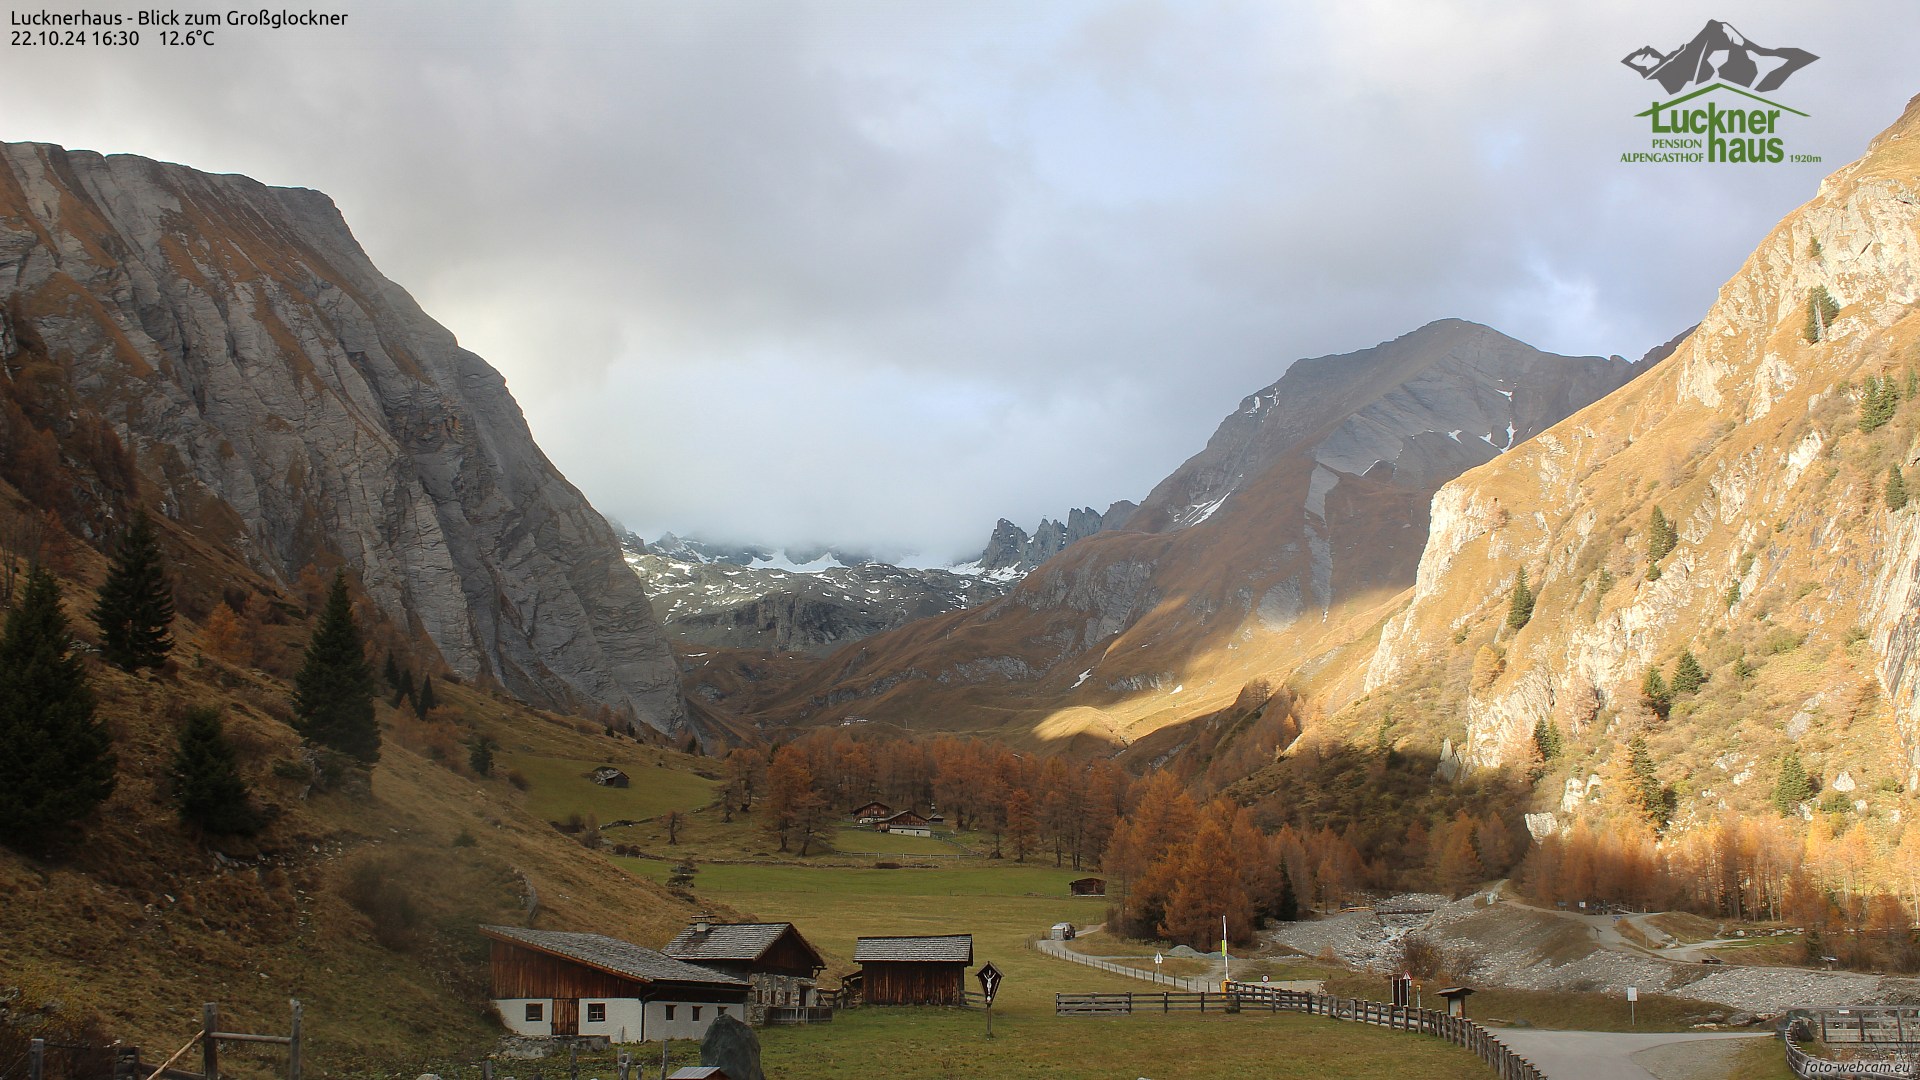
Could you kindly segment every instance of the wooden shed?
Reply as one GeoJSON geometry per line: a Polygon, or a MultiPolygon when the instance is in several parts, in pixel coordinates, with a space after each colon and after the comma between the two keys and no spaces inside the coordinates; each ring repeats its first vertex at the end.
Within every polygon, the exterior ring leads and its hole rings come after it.
{"type": "Polygon", "coordinates": [[[858,824],[871,824],[885,819],[893,815],[894,811],[887,804],[877,801],[873,801],[852,811],[850,815],[858,824]]]}
{"type": "Polygon", "coordinates": [[[863,999],[871,1005],[933,1005],[956,1006],[965,1004],[965,974],[972,961],[971,934],[915,937],[858,937],[853,959],[861,965],[863,999]]]}
{"type": "Polygon", "coordinates": [[[1086,877],[1069,882],[1070,894],[1077,896],[1104,896],[1106,892],[1106,884],[1103,878],[1096,877],[1086,877]]]}
{"type": "Polygon", "coordinates": [[[703,915],[665,946],[665,955],[745,980],[751,987],[749,1002],[759,1007],[801,1008],[817,1004],[817,979],[827,965],[819,952],[789,923],[728,924],[712,922],[703,915]]]}
{"type": "Polygon", "coordinates": [[[745,980],[624,941],[596,934],[482,926],[479,931],[490,940],[490,994],[505,1026],[516,1034],[534,1036],[602,1035],[615,1042],[700,1038],[717,1017],[730,1014],[745,1019],[749,985],[745,980]]]}

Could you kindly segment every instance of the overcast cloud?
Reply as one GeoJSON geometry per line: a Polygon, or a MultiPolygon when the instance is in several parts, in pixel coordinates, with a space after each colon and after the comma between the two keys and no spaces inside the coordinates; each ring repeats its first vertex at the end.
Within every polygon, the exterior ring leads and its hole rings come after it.
{"type": "Polygon", "coordinates": [[[1637,355],[1697,320],[1758,239],[1920,93],[1913,0],[1526,3],[1485,0],[1347,0],[1325,3],[740,2],[587,4],[319,0],[317,10],[351,12],[348,29],[222,31],[211,49],[9,49],[0,55],[0,138],[149,156],[330,193],[379,267],[507,377],[544,449],[602,511],[638,530],[779,543],[824,542],[952,556],[977,551],[998,516],[1022,523],[1140,495],[1200,446],[1237,399],[1275,380],[1293,358],[1362,348],[1444,316],[1475,319],[1552,352],[1637,355]],[[1773,95],[1812,115],[1791,130],[1792,149],[1824,155],[1823,165],[1628,166],[1617,155],[1647,145],[1641,111],[1659,92],[1617,62],[1642,44],[1672,50],[1716,17],[1765,45],[1804,47],[1822,57],[1773,95]]]}

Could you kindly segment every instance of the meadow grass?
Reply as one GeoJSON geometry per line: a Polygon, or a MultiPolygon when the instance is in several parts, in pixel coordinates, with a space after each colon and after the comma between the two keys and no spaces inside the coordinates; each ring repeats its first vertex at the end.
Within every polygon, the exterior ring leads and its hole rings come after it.
{"type": "Polygon", "coordinates": [[[564,821],[571,813],[594,814],[601,823],[652,818],[672,810],[690,811],[711,801],[716,784],[689,772],[667,767],[638,767],[624,762],[618,763],[632,780],[628,788],[603,787],[586,778],[593,769],[611,762],[510,752],[498,757],[498,768],[503,774],[514,769],[529,781],[525,806],[532,813],[548,821],[564,821]]]}
{"type": "MultiPolygon", "coordinates": [[[[763,1061],[770,1075],[834,1078],[1059,1077],[1248,1078],[1363,1078],[1407,1072],[1436,1080],[1485,1077],[1486,1068],[1468,1053],[1433,1039],[1286,1014],[1150,1014],[1116,1018],[1060,1017],[1053,1013],[1055,992],[1153,993],[1151,984],[1048,957],[1029,946],[1056,921],[1087,925],[1104,918],[1105,898],[1071,896],[1066,885],[1083,871],[1003,863],[892,870],[796,864],[706,864],[700,866],[695,891],[752,917],[791,921],[827,955],[834,974],[850,972],[854,940],[865,935],[972,933],[975,965],[991,960],[1006,975],[994,1008],[994,1039],[985,1038],[985,1015],[977,1010],[929,1008],[863,1008],[840,1012],[829,1025],[761,1030],[763,1061]]],[[[655,860],[615,859],[616,864],[650,879],[664,876],[668,866],[655,860]]]]}

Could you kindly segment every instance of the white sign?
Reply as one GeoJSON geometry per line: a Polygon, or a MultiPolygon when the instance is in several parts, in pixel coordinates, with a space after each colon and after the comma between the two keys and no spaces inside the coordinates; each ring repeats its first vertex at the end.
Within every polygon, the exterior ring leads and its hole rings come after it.
{"type": "Polygon", "coordinates": [[[1637,1001],[1637,987],[1629,986],[1626,990],[1626,997],[1628,1001],[1633,1002],[1637,1001]]]}
{"type": "Polygon", "coordinates": [[[1163,964],[1164,956],[1157,952],[1154,958],[1154,961],[1157,967],[1163,964]]]}

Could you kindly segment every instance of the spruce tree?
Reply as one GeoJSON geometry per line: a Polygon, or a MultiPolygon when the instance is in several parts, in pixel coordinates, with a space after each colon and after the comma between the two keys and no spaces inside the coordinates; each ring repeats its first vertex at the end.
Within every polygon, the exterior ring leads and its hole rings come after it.
{"type": "Polygon", "coordinates": [[[374,677],[366,659],[343,572],[336,573],[317,627],[306,650],[304,665],[295,678],[294,706],[297,729],[308,742],[336,750],[369,764],[379,759],[380,735],[374,709],[374,677]]]}
{"type": "Polygon", "coordinates": [[[419,692],[414,701],[416,715],[423,720],[427,718],[430,712],[437,705],[430,676],[423,676],[419,692]]]}
{"type": "Polygon", "coordinates": [[[1656,667],[1649,666],[1646,670],[1641,689],[1642,698],[1650,708],[1662,719],[1666,719],[1672,703],[1672,693],[1656,667]]]}
{"type": "Polygon", "coordinates": [[[1876,375],[1869,375],[1862,385],[1857,426],[1862,433],[1871,433],[1891,421],[1898,411],[1899,391],[1891,376],[1883,379],[1876,375]]]}
{"type": "Polygon", "coordinates": [[[28,851],[50,847],[63,829],[94,811],[114,790],[116,760],[106,728],[94,717],[95,701],[84,666],[71,650],[71,637],[54,576],[38,567],[29,573],[22,593],[0,633],[0,842],[28,851]]]}
{"type": "Polygon", "coordinates": [[[136,510],[127,531],[122,536],[106,581],[101,585],[92,618],[101,631],[101,655],[110,664],[129,672],[142,668],[157,668],[163,666],[174,643],[169,629],[174,616],[174,602],[161,551],[147,514],[136,510]]]}
{"type": "Polygon", "coordinates": [[[1290,874],[1283,859],[1279,870],[1281,874],[1275,913],[1277,920],[1288,922],[1298,921],[1299,915],[1299,901],[1290,874]]]}
{"type": "Polygon", "coordinates": [[[410,669],[400,669],[398,681],[395,685],[395,693],[390,703],[392,707],[397,708],[404,702],[412,702],[416,693],[415,687],[410,669]]]}
{"type": "Polygon", "coordinates": [[[1517,631],[1525,626],[1530,619],[1534,609],[1535,597],[1529,586],[1525,568],[1519,569],[1511,595],[1507,623],[1509,628],[1517,631]]]}
{"type": "Polygon", "coordinates": [[[1658,778],[1644,736],[1635,736],[1629,743],[1629,770],[1634,789],[1631,793],[1632,800],[1656,829],[1663,828],[1667,823],[1670,813],[1667,790],[1658,778]]]}
{"type": "Polygon", "coordinates": [[[1533,733],[1533,740],[1543,762],[1550,762],[1559,757],[1564,747],[1564,737],[1556,722],[1543,716],[1536,724],[1533,733]]]}
{"type": "Polygon", "coordinates": [[[494,740],[487,736],[481,735],[475,737],[469,744],[470,755],[469,760],[470,767],[475,774],[483,778],[491,776],[494,765],[494,750],[497,745],[494,740]]]}
{"type": "Polygon", "coordinates": [[[1890,465],[1888,476],[1883,492],[1885,504],[1889,511],[1898,512],[1908,504],[1908,494],[1902,473],[1897,465],[1890,465]]]}
{"type": "Polygon", "coordinates": [[[1677,542],[1677,534],[1660,507],[1656,505],[1651,512],[1648,537],[1649,560],[1653,563],[1657,563],[1673,550],[1677,542]]]}
{"type": "Polygon", "coordinates": [[[1842,308],[1823,285],[1815,285],[1808,295],[1806,320],[1803,329],[1803,334],[1810,343],[1817,343],[1827,338],[1829,328],[1842,308]]]}
{"type": "Polygon", "coordinates": [[[222,835],[252,835],[259,827],[259,818],[251,805],[248,787],[239,773],[235,751],[226,738],[218,709],[203,706],[189,709],[185,715],[173,764],[174,798],[182,822],[207,832],[222,835]]]}
{"type": "Polygon", "coordinates": [[[1673,696],[1695,694],[1706,681],[1706,674],[1690,650],[1684,650],[1676,662],[1670,685],[1673,696]]]}
{"type": "Polygon", "coordinates": [[[1781,759],[1779,775],[1772,796],[1772,802],[1777,811],[1784,816],[1797,815],[1800,804],[1811,799],[1813,794],[1811,780],[1796,751],[1790,751],[1781,759]]]}
{"type": "Polygon", "coordinates": [[[382,677],[390,689],[398,690],[400,683],[400,672],[393,654],[389,652],[386,657],[382,677]]]}

